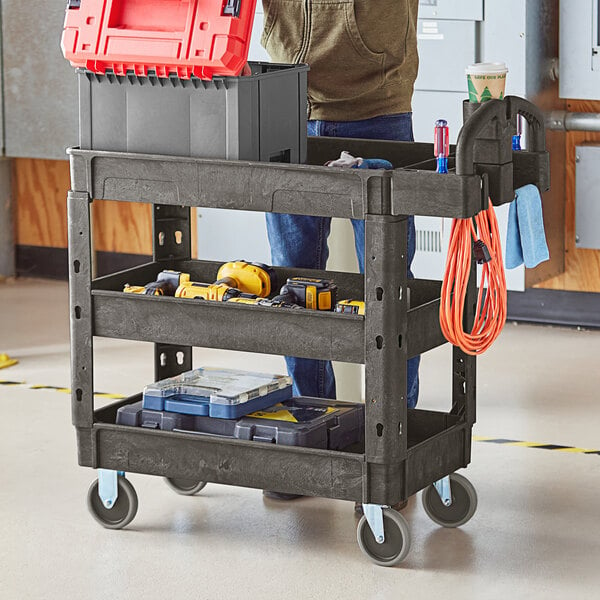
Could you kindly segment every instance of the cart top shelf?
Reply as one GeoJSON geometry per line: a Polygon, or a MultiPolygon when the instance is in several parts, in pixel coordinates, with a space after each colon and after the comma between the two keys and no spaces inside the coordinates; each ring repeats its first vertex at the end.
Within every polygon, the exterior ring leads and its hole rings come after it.
{"type": "Polygon", "coordinates": [[[543,123],[535,108],[524,100],[509,97],[504,101],[491,101],[481,106],[469,116],[450,157],[450,174],[435,173],[433,144],[336,138],[309,137],[307,164],[291,164],[224,160],[104,151],[70,149],[72,191],[87,193],[91,198],[185,206],[195,206],[361,219],[369,215],[417,215],[459,218],[469,218],[486,208],[490,196],[495,205],[513,200],[513,190],[528,183],[538,185],[543,192],[549,187],[549,158],[545,149],[543,123]],[[394,170],[370,170],[324,167],[323,163],[338,156],[343,149],[358,156],[388,159],[393,164],[394,170]],[[512,152],[508,143],[515,114],[523,114],[532,126],[531,151],[512,152]]]}

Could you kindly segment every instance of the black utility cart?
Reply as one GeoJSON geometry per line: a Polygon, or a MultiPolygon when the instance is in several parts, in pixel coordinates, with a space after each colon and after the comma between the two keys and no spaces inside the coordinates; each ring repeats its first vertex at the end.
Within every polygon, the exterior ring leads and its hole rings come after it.
{"type": "MultiPolygon", "coordinates": [[[[73,420],[77,431],[79,464],[100,470],[87,498],[91,512],[105,527],[121,528],[134,518],[138,497],[123,473],[134,472],[166,477],[179,492],[193,494],[210,482],[362,502],[365,514],[358,526],[359,547],[378,565],[398,564],[409,551],[410,533],[404,516],[388,507],[423,489],[423,504],[431,519],[449,528],[465,523],[476,510],[476,492],[465,478],[453,473],[470,463],[472,427],[475,421],[476,359],[454,347],[452,363],[452,408],[448,413],[406,408],[406,360],[446,343],[439,326],[440,281],[406,280],[407,214],[469,218],[486,208],[489,196],[495,205],[512,201],[515,189],[530,182],[545,190],[549,188],[549,165],[542,114],[521,98],[509,97],[479,105],[465,103],[465,123],[449,160],[450,174],[436,174],[432,144],[372,141],[309,137],[307,165],[234,161],[77,149],[70,149],[71,189],[68,193],[73,420]],[[155,376],[157,381],[192,368],[192,346],[196,346],[335,360],[366,364],[364,448],[340,452],[116,425],[118,407],[140,400],[140,394],[95,411],[93,389],[93,336],[155,342],[155,376]],[[364,298],[366,315],[278,309],[122,293],[123,284],[153,281],[163,268],[189,272],[196,281],[215,281],[219,264],[190,258],[190,207],[194,206],[319,215],[366,220],[365,275],[276,268],[282,282],[289,276],[307,275],[335,280],[341,298],[364,298]],[[92,199],[152,203],[154,212],[154,259],[150,264],[92,280],[90,213],[92,199]],[[362,156],[389,159],[394,171],[337,169],[320,166],[343,150],[362,156]],[[528,151],[513,152],[510,145],[518,114],[528,121],[528,151]]],[[[476,293],[475,264],[471,272],[466,320],[472,319],[476,293]]]]}

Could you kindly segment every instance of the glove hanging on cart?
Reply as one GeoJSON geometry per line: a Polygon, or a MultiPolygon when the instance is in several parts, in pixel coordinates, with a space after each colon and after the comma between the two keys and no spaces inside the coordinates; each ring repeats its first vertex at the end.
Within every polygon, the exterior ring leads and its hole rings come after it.
{"type": "Polygon", "coordinates": [[[384,169],[388,170],[393,168],[393,165],[387,160],[377,158],[367,159],[360,157],[355,157],[346,151],[342,151],[339,158],[325,163],[326,166],[335,167],[357,168],[362,169],[384,169]]]}

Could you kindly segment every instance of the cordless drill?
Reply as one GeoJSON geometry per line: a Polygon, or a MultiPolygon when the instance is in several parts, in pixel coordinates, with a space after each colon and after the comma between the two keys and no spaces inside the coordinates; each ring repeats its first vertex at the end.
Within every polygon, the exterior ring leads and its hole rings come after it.
{"type": "Polygon", "coordinates": [[[190,281],[190,275],[186,273],[170,270],[163,270],[158,275],[156,281],[147,284],[143,286],[134,286],[126,284],[123,291],[126,293],[133,293],[146,295],[163,296],[174,296],[178,287],[190,281]]]}
{"type": "Polygon", "coordinates": [[[251,263],[243,261],[236,261],[223,264],[217,274],[218,280],[210,284],[206,283],[183,281],[175,291],[175,297],[188,298],[197,298],[215,301],[226,301],[232,298],[243,297],[250,299],[257,297],[264,298],[268,296],[275,285],[276,279],[275,273],[272,268],[261,263],[251,263]]]}
{"type": "Polygon", "coordinates": [[[214,284],[224,284],[240,290],[245,293],[252,294],[265,298],[269,296],[274,287],[276,287],[276,274],[272,267],[262,263],[254,262],[236,261],[226,263],[221,266],[217,274],[217,280],[214,284]]]}
{"type": "Polygon", "coordinates": [[[276,277],[272,268],[261,263],[251,263],[243,261],[227,262],[221,266],[217,274],[218,280],[211,284],[190,281],[190,274],[171,270],[164,270],[159,273],[156,281],[147,284],[143,286],[132,286],[127,283],[124,289],[125,293],[131,293],[189,298],[202,298],[208,300],[224,301],[230,298],[239,296],[256,297],[267,297],[275,285],[276,277]]]}
{"type": "Polygon", "coordinates": [[[332,311],[335,305],[337,296],[337,286],[330,280],[313,278],[293,277],[287,279],[286,284],[280,289],[280,294],[274,297],[272,300],[292,304],[296,304],[304,308],[318,310],[332,311]]]}

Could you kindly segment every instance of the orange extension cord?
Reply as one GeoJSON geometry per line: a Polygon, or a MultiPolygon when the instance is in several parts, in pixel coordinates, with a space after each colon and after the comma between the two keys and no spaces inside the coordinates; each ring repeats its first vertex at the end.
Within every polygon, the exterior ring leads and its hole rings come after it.
{"type": "Polygon", "coordinates": [[[448,341],[470,355],[476,355],[485,352],[497,338],[505,324],[507,311],[507,295],[505,275],[497,221],[493,207],[490,200],[488,209],[479,213],[475,218],[476,230],[472,219],[455,219],[453,222],[444,278],[441,291],[440,312],[440,323],[443,334],[448,341]],[[489,260],[483,263],[473,328],[470,333],[464,332],[463,322],[465,300],[473,253],[477,259],[486,248],[489,252],[489,260]],[[487,293],[484,291],[487,282],[487,293]]]}

